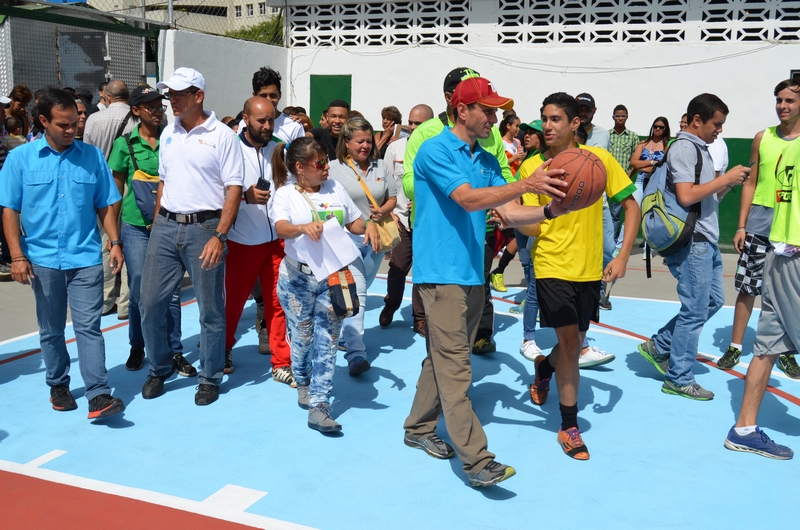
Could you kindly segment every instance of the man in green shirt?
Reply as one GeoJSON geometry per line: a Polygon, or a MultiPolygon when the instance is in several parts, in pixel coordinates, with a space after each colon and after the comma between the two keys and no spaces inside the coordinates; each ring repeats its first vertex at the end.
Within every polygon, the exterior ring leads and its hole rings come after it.
{"type": "MultiPolygon", "coordinates": [[[[417,153],[423,142],[440,134],[445,128],[454,126],[454,112],[451,102],[452,95],[457,85],[465,79],[481,77],[479,73],[469,68],[459,67],[449,72],[445,78],[443,86],[444,96],[447,106],[444,112],[418,126],[409,139],[404,156],[403,191],[412,202],[411,221],[413,229],[414,215],[413,203],[414,193],[414,171],[413,164],[417,153]]],[[[492,339],[494,319],[494,312],[489,281],[494,255],[494,227],[487,224],[484,259],[484,273],[486,284],[486,299],[473,350],[474,354],[484,354],[496,351],[496,345],[492,339]]],[[[485,139],[479,139],[478,142],[484,150],[495,156],[499,162],[503,178],[509,183],[515,182],[508,161],[500,132],[496,126],[492,126],[490,136],[485,139]]],[[[424,321],[414,322],[415,331],[424,333],[424,321]]]]}

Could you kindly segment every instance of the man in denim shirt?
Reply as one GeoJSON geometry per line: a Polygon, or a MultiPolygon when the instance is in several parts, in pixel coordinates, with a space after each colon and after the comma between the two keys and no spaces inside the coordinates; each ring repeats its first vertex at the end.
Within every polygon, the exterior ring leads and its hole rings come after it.
{"type": "Polygon", "coordinates": [[[703,326],[724,304],[723,266],[718,245],[719,234],[718,205],[726,193],[736,185],[742,184],[749,177],[750,169],[740,165],[715,178],[714,164],[707,147],[720,134],[729,109],[716,95],[704,93],[691,100],[687,112],[689,122],[686,129],[679,133],[669,152],[667,180],[674,183],[678,200],[685,208],[700,202],[700,214],[696,223],[692,240],[676,253],[666,257],[666,262],[672,274],[678,281],[677,290],[681,303],[681,310],[649,340],[638,347],[639,351],[665,378],[661,392],[702,401],[713,399],[714,393],[704,389],[694,380],[693,369],[703,326]],[[695,170],[698,156],[703,157],[699,184],[695,184],[695,170]]]}
{"type": "Polygon", "coordinates": [[[16,282],[33,285],[42,352],[53,409],[60,411],[75,410],[77,405],[69,390],[70,357],[65,344],[65,331],[68,303],[70,307],[77,345],[79,365],[89,405],[89,419],[97,419],[121,412],[125,406],[120,399],[111,397],[106,372],[104,342],[100,326],[103,297],[103,270],[101,258],[101,240],[97,224],[98,215],[111,240],[110,260],[115,273],[119,271],[123,264],[122,243],[119,239],[114,204],[121,200],[102,152],[97,148],[75,140],[78,120],[77,107],[73,97],[66,91],[51,89],[39,100],[40,120],[46,132],[42,140],[21,146],[9,154],[0,176],[0,203],[3,207],[4,228],[12,259],[12,276],[16,282]]]}

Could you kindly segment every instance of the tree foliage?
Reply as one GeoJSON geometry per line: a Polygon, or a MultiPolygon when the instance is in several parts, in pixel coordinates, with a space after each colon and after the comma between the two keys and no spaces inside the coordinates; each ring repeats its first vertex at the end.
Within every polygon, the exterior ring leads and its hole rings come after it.
{"type": "Polygon", "coordinates": [[[259,24],[249,27],[231,31],[226,33],[226,36],[246,40],[255,41],[277,46],[283,46],[283,15],[282,11],[279,15],[259,24]]]}

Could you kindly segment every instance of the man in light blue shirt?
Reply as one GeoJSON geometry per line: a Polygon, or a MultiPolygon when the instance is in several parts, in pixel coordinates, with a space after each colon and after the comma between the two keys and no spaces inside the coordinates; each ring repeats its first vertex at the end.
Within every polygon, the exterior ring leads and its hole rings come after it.
{"type": "Polygon", "coordinates": [[[89,405],[89,419],[103,418],[125,410],[121,399],[111,397],[106,372],[104,342],[100,326],[103,297],[103,272],[101,256],[101,240],[97,225],[98,215],[111,239],[111,263],[117,273],[123,264],[122,243],[119,239],[114,204],[121,200],[102,152],[97,148],[75,140],[78,119],[77,108],[73,97],[65,91],[49,89],[39,101],[40,119],[46,133],[42,140],[21,146],[10,153],[0,175],[0,203],[3,207],[3,224],[12,259],[11,275],[16,282],[32,285],[35,297],[41,347],[53,409],[61,411],[75,410],[77,405],[69,390],[70,357],[65,344],[65,331],[68,303],[71,311],[78,351],[79,365],[89,405]]]}

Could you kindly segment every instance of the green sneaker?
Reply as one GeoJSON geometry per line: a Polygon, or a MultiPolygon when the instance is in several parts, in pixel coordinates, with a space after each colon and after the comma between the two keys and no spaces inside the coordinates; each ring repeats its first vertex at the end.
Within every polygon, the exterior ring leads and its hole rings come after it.
{"type": "Polygon", "coordinates": [[[717,361],[717,365],[719,369],[727,370],[731,369],[736,366],[739,362],[740,356],[742,355],[742,351],[730,345],[727,350],[721,358],[717,361]]]}
{"type": "Polygon", "coordinates": [[[501,292],[507,292],[507,288],[505,287],[504,280],[504,273],[491,273],[490,278],[492,286],[496,291],[501,292]]]}
{"type": "Polygon", "coordinates": [[[778,362],[778,368],[784,372],[787,376],[793,379],[800,379],[800,367],[797,362],[794,354],[789,354],[787,355],[780,355],[778,362]]]}
{"type": "Polygon", "coordinates": [[[524,313],[524,309],[525,301],[524,299],[519,305],[513,305],[509,310],[510,313],[515,314],[520,314],[524,313]]]}
{"type": "Polygon", "coordinates": [[[669,367],[669,355],[664,356],[658,353],[653,340],[650,339],[646,342],[638,345],[638,350],[641,356],[643,357],[655,367],[661,375],[665,375],[669,367]]]}
{"type": "Polygon", "coordinates": [[[482,355],[496,351],[496,345],[494,341],[490,338],[481,338],[476,341],[473,347],[472,353],[478,355],[482,355]]]}

